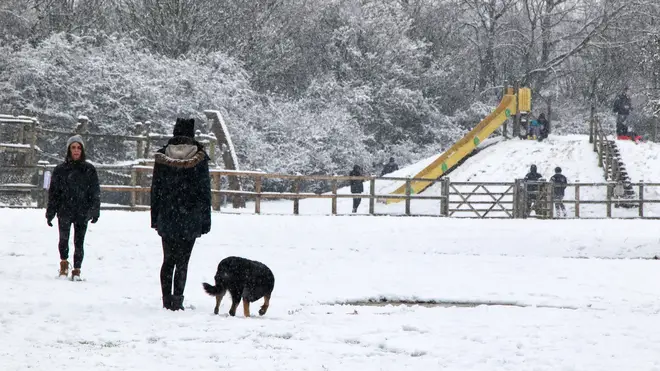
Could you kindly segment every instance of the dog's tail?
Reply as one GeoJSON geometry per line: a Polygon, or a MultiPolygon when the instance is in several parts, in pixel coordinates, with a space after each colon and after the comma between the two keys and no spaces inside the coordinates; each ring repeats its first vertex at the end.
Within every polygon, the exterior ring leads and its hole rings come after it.
{"type": "Polygon", "coordinates": [[[203,283],[203,286],[204,290],[208,295],[215,296],[221,293],[222,290],[216,286],[213,286],[207,283],[203,283]]]}

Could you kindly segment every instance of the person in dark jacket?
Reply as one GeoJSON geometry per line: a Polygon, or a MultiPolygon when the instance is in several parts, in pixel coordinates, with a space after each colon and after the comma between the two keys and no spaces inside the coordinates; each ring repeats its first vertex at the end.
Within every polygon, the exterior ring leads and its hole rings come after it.
{"type": "Polygon", "coordinates": [[[100,187],[97,173],[95,167],[86,160],[83,140],[78,134],[67,139],[67,152],[65,161],[54,169],[49,186],[46,216],[48,226],[52,227],[52,220],[58,216],[60,265],[59,276],[68,276],[70,265],[68,261],[69,251],[69,239],[72,224],[74,228],[74,247],[72,280],[80,280],[80,276],[84,253],[84,241],[89,221],[97,223],[100,213],[100,187]]]}
{"type": "MultiPolygon", "coordinates": [[[[359,194],[363,193],[364,189],[363,184],[363,180],[358,180],[354,179],[350,181],[351,193],[355,194],[359,194]]],[[[349,176],[363,176],[362,170],[359,165],[354,165],[353,170],[349,174],[349,176]]],[[[352,213],[356,213],[362,199],[360,198],[353,198],[353,208],[352,213]]]]}
{"type": "Polygon", "coordinates": [[[382,171],[381,176],[391,173],[395,171],[399,170],[398,164],[395,161],[394,157],[390,157],[388,162],[384,167],[382,171]]]}
{"type": "Polygon", "coordinates": [[[548,137],[549,133],[549,123],[544,113],[540,113],[537,119],[538,123],[541,125],[540,135],[538,139],[540,141],[548,137]]]}
{"type": "Polygon", "coordinates": [[[617,113],[616,126],[616,130],[617,136],[625,136],[629,135],[634,139],[634,134],[629,132],[628,128],[625,122],[628,116],[632,110],[631,100],[628,94],[628,87],[626,86],[621,93],[617,97],[614,102],[613,107],[613,112],[617,113]]]}
{"type": "Polygon", "coordinates": [[[527,173],[524,179],[526,188],[527,196],[527,215],[531,215],[532,205],[536,203],[539,191],[539,185],[532,182],[537,182],[542,178],[542,175],[538,173],[536,165],[530,165],[530,172],[527,173]],[[533,183],[528,185],[527,182],[531,182],[533,183]]]}
{"type": "Polygon", "coordinates": [[[555,174],[549,179],[553,185],[553,200],[555,204],[556,215],[567,217],[566,209],[562,201],[564,197],[565,193],[565,189],[567,185],[567,178],[562,174],[562,170],[559,166],[555,168],[555,174]]]}
{"type": "Polygon", "coordinates": [[[159,149],[155,155],[151,192],[151,227],[157,231],[162,240],[163,260],[160,273],[163,307],[170,310],[183,310],[184,291],[186,283],[188,264],[196,239],[209,232],[211,227],[211,196],[209,166],[209,158],[202,145],[194,139],[194,119],[184,119],[178,118],[174,127],[173,136],[163,148],[159,149]]]}

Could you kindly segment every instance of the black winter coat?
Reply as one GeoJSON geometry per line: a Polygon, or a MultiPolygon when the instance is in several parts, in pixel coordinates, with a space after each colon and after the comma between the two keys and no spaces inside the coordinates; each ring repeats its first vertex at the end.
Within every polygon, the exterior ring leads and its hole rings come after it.
{"type": "Polygon", "coordinates": [[[93,218],[98,218],[100,211],[100,187],[97,172],[93,165],[84,161],[78,161],[68,160],[54,168],[48,192],[49,198],[45,217],[49,220],[53,219],[57,215],[62,220],[85,222],[93,218]]]}
{"type": "Polygon", "coordinates": [[[631,101],[627,94],[620,94],[616,99],[614,103],[613,111],[616,113],[623,115],[628,115],[632,109],[631,102],[631,101]]]}
{"type": "MultiPolygon", "coordinates": [[[[535,182],[542,178],[541,174],[537,172],[531,172],[527,173],[524,179],[526,181],[530,181],[535,182]]],[[[539,184],[531,184],[527,186],[527,191],[530,192],[538,192],[539,188],[539,184]]]]}
{"type": "Polygon", "coordinates": [[[151,190],[151,226],[156,229],[159,235],[164,237],[187,240],[193,240],[210,231],[211,225],[211,189],[208,163],[210,159],[204,150],[202,145],[189,137],[176,137],[171,138],[166,146],[156,151],[151,190]]]}
{"type": "MultiPolygon", "coordinates": [[[[351,193],[363,193],[364,189],[363,182],[362,180],[350,180],[350,183],[351,193]]],[[[363,176],[363,174],[359,171],[352,170],[349,174],[349,176],[363,176]]]]}
{"type": "Polygon", "coordinates": [[[388,162],[384,167],[382,171],[381,176],[383,176],[385,175],[393,172],[399,170],[398,164],[397,164],[394,162],[388,162]]]}
{"type": "Polygon", "coordinates": [[[550,179],[550,180],[553,184],[554,194],[556,196],[564,196],[567,182],[567,179],[563,174],[559,173],[555,173],[550,179]]]}

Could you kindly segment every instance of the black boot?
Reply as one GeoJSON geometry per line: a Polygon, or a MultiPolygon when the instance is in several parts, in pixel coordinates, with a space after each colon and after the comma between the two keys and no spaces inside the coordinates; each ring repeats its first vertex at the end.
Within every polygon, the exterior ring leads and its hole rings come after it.
{"type": "Polygon", "coordinates": [[[175,311],[180,310],[184,310],[183,302],[184,298],[183,294],[182,296],[173,295],[171,298],[171,305],[169,309],[175,311]]]}
{"type": "Polygon", "coordinates": [[[163,304],[163,308],[170,310],[171,310],[172,304],[172,296],[170,295],[166,295],[162,297],[163,304]]]}

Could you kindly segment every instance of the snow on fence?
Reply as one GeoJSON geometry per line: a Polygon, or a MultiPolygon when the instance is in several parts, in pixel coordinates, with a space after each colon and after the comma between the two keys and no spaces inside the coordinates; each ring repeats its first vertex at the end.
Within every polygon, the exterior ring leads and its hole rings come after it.
{"type": "MultiPolygon", "coordinates": [[[[552,219],[562,217],[554,214],[556,201],[552,196],[552,184],[545,182],[526,182],[520,179],[509,182],[452,182],[450,178],[436,179],[426,179],[391,177],[370,177],[273,174],[251,171],[240,171],[211,168],[212,205],[214,210],[231,213],[333,215],[350,214],[352,198],[360,198],[366,201],[360,214],[371,215],[428,216],[482,218],[537,218],[552,219]],[[266,180],[287,180],[291,190],[287,192],[264,191],[263,185],[266,180]],[[324,193],[303,192],[302,184],[313,182],[325,182],[330,184],[331,191],[324,193]],[[429,181],[435,184],[423,194],[412,194],[410,184],[414,181],[429,181]],[[346,186],[349,180],[359,180],[365,183],[365,193],[353,195],[346,186]],[[393,195],[389,193],[393,185],[406,183],[408,191],[403,195],[393,195]],[[242,190],[227,189],[229,177],[234,177],[242,183],[242,190]],[[228,208],[226,200],[239,197],[245,207],[228,208]],[[538,185],[538,191],[529,191],[529,185],[538,185]],[[530,202],[530,196],[535,196],[535,202],[530,202]]],[[[660,183],[633,183],[638,199],[622,198],[616,182],[590,183],[575,182],[567,185],[563,202],[569,218],[660,218],[660,183]]],[[[111,193],[128,194],[128,201],[123,204],[103,204],[102,209],[149,210],[149,203],[151,163],[146,163],[120,166],[112,165],[98,165],[99,169],[111,169],[130,174],[128,184],[101,184],[102,196],[111,193]]],[[[55,166],[43,163],[33,169],[39,174],[39,184],[0,184],[0,194],[16,192],[30,192],[34,201],[29,207],[45,207],[47,200],[47,174],[55,166]]]]}

